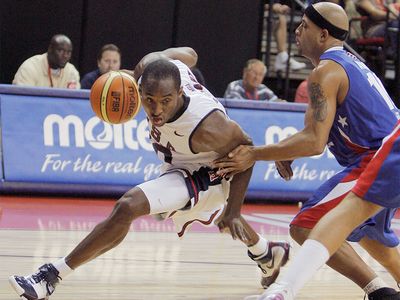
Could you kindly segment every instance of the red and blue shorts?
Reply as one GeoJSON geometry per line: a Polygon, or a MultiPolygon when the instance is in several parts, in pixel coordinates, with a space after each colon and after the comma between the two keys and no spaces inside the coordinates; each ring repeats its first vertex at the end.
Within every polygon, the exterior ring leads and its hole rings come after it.
{"type": "Polygon", "coordinates": [[[319,220],[329,211],[344,199],[347,194],[351,191],[360,197],[366,200],[384,207],[384,209],[355,229],[348,238],[349,241],[357,242],[364,237],[376,240],[389,247],[394,247],[399,244],[399,240],[391,228],[391,221],[398,207],[400,207],[400,121],[394,130],[389,136],[385,138],[381,146],[376,152],[364,154],[352,165],[347,167],[342,171],[333,176],[318,189],[310,199],[305,202],[301,210],[295,217],[291,223],[291,225],[312,229],[319,220]]]}

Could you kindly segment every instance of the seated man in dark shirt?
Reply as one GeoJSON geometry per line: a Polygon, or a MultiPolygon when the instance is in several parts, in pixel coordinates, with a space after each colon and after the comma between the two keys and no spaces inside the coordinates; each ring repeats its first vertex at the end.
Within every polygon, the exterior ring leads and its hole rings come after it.
{"type": "Polygon", "coordinates": [[[97,61],[98,69],[95,70],[84,75],[81,81],[81,89],[90,89],[97,78],[103,74],[109,71],[115,71],[120,69],[121,61],[121,54],[120,50],[116,45],[112,44],[105,44],[100,50],[97,56],[97,61]]]}

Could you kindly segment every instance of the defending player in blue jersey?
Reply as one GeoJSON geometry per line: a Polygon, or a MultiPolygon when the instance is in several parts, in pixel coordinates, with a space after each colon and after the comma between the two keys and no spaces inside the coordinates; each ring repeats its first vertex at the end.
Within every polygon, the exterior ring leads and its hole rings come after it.
{"type": "MultiPolygon", "coordinates": [[[[315,67],[309,77],[309,92],[311,101],[305,116],[305,129],[275,145],[257,146],[239,146],[226,157],[216,161],[221,173],[231,175],[249,168],[258,160],[275,160],[279,173],[286,179],[290,179],[292,172],[290,166],[292,159],[320,154],[327,145],[340,164],[345,167],[343,171],[337,174],[320,187],[291,223],[291,235],[301,243],[308,238],[282,277],[262,295],[256,299],[293,299],[297,292],[316,271],[342,246],[346,238],[351,241],[357,241],[377,260],[389,271],[396,281],[400,282],[400,256],[396,247],[400,241],[389,226],[395,211],[400,205],[400,131],[399,112],[376,75],[364,64],[343,49],[343,41],[346,37],[348,28],[348,17],[341,7],[333,3],[321,2],[308,7],[300,25],[296,30],[296,40],[301,54],[310,59],[315,67]]],[[[390,294],[379,299],[400,299],[399,293],[391,289],[390,294]]]]}

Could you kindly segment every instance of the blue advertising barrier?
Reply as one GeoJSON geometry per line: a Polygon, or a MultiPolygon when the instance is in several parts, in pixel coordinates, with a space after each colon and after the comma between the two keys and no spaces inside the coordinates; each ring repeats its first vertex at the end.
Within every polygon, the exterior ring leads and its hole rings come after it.
{"type": "MultiPolygon", "coordinates": [[[[91,110],[88,91],[78,91],[16,87],[7,85],[0,85],[0,98],[2,137],[2,169],[0,174],[3,180],[0,188],[4,191],[32,191],[95,194],[111,194],[120,193],[137,184],[158,176],[160,163],[148,138],[149,134],[145,115],[143,109],[136,118],[124,124],[112,125],[100,121],[91,110]]],[[[248,191],[248,197],[290,200],[301,200],[308,196],[323,182],[341,169],[331,154],[326,151],[317,157],[299,159],[293,163],[294,176],[290,182],[283,181],[277,173],[273,162],[258,162],[255,167],[248,191]]],[[[255,145],[261,145],[275,143],[300,130],[303,126],[305,105],[282,103],[265,103],[220,99],[226,108],[230,118],[238,122],[253,139],[255,145]]]]}

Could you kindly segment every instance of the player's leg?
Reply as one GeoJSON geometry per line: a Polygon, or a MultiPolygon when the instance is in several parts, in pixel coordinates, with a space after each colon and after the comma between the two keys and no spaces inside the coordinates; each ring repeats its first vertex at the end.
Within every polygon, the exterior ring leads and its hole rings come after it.
{"type": "Polygon", "coordinates": [[[330,256],[338,250],[343,242],[357,226],[361,224],[369,218],[379,212],[382,208],[381,206],[364,200],[355,195],[354,193],[350,192],[343,201],[340,202],[335,208],[330,211],[319,221],[310,234],[308,239],[317,240],[324,244],[327,249],[329,256],[330,256]]]}
{"type": "Polygon", "coordinates": [[[395,207],[399,207],[400,197],[400,192],[398,186],[400,179],[400,120],[395,129],[389,136],[385,138],[381,147],[377,152],[365,171],[360,177],[359,181],[353,190],[356,195],[370,201],[390,208],[386,208],[371,219],[371,223],[376,226],[366,226],[364,230],[367,231],[364,239],[360,240],[360,244],[391,273],[397,282],[399,282],[400,268],[400,259],[398,251],[395,247],[399,244],[399,240],[391,228],[391,221],[396,211],[395,207]]]}
{"type": "Polygon", "coordinates": [[[69,255],[62,259],[51,264],[47,264],[39,268],[39,271],[34,274],[27,276],[11,276],[9,280],[11,284],[18,294],[23,296],[30,300],[43,299],[47,297],[53,293],[55,287],[61,279],[72,273],[74,269],[106,252],[119,244],[128,233],[132,221],[141,216],[153,213],[158,213],[183,208],[189,200],[188,194],[184,180],[181,174],[170,173],[151,181],[146,182],[126,192],[116,203],[112,212],[109,217],[97,225],[89,235],[84,238],[72,251],[69,255]],[[157,191],[158,196],[154,197],[154,191],[157,191]]]}
{"type": "Polygon", "coordinates": [[[390,273],[397,283],[400,283],[400,255],[399,250],[395,247],[388,247],[374,240],[367,238],[363,238],[359,243],[362,247],[390,273]]]}
{"type": "MultiPolygon", "coordinates": [[[[300,245],[307,239],[310,232],[315,225],[327,212],[331,210],[342,201],[352,188],[363,170],[362,166],[366,164],[373,156],[367,156],[360,161],[359,165],[352,166],[335,175],[322,185],[309,200],[305,202],[300,213],[293,219],[290,228],[290,233],[293,239],[297,241],[300,245]]],[[[374,292],[388,286],[384,281],[380,279],[362,259],[358,255],[348,243],[343,243],[337,252],[331,257],[327,263],[328,265],[360,286],[367,294],[376,293],[374,292]]],[[[366,233],[362,231],[354,241],[358,241],[366,233]]]]}
{"type": "Polygon", "coordinates": [[[275,284],[274,284],[258,299],[279,299],[290,300],[294,299],[297,293],[312,277],[320,267],[321,267],[329,260],[330,256],[338,250],[352,230],[379,211],[381,207],[375,204],[365,201],[354,195],[351,191],[338,205],[323,216],[311,231],[308,238],[296,254],[288,268],[275,284]]]}
{"type": "Polygon", "coordinates": [[[40,267],[36,273],[28,276],[11,276],[9,279],[10,284],[19,295],[29,300],[44,299],[53,293],[56,285],[76,268],[100,255],[118,245],[124,238],[128,232],[132,221],[138,217],[149,213],[149,204],[145,195],[139,188],[135,187],[127,192],[117,201],[111,214],[103,221],[98,224],[72,251],[69,255],[62,259],[51,264],[46,264],[40,267]]]}
{"type": "MultiPolygon", "coordinates": [[[[335,254],[331,256],[327,263],[329,266],[354,282],[359,286],[364,289],[373,279],[377,277],[376,273],[367,265],[355,251],[348,242],[344,242],[339,249],[335,254]]],[[[290,229],[290,234],[293,239],[298,243],[302,245],[309,235],[312,229],[303,228],[296,226],[292,225],[290,229]]]]}
{"type": "MultiPolygon", "coordinates": [[[[400,192],[398,185],[400,178],[400,120],[392,133],[385,138],[381,146],[363,171],[350,193],[334,208],[327,213],[316,225],[288,268],[278,284],[264,294],[263,298],[285,295],[282,299],[291,299],[297,292],[329,258],[334,253],[339,249],[345,239],[354,231],[361,228],[359,226],[369,218],[376,217],[385,212],[383,207],[392,208],[399,208],[400,192]]],[[[361,227],[369,227],[368,222],[361,227]]],[[[384,237],[384,233],[378,235],[384,237]]]]}
{"type": "Polygon", "coordinates": [[[95,258],[113,248],[119,244],[124,239],[128,232],[132,221],[140,216],[149,214],[150,210],[149,203],[146,196],[140,188],[136,187],[127,192],[117,201],[111,214],[103,221],[96,226],[91,233],[80,242],[65,259],[66,264],[72,269],[75,269],[81,265],[95,258]]]}
{"type": "MultiPolygon", "coordinates": [[[[358,285],[368,295],[369,299],[380,299],[389,295],[392,295],[397,292],[389,287],[362,259],[348,242],[344,242],[338,250],[330,258],[327,263],[327,265],[344,276],[348,278],[358,285]]],[[[290,228],[291,237],[298,243],[302,245],[307,238],[312,229],[304,228],[293,225],[290,228]]],[[[400,259],[397,265],[398,269],[397,271],[400,272],[400,259]]]]}

